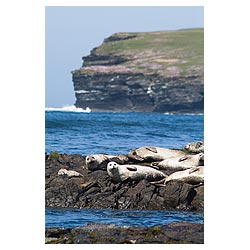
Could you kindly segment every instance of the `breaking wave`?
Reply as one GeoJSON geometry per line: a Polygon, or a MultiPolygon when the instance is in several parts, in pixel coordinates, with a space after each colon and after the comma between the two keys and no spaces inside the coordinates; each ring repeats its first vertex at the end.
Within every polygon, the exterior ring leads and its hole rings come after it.
{"type": "Polygon", "coordinates": [[[79,112],[90,113],[91,111],[92,110],[88,107],[85,109],[75,107],[77,106],[71,105],[67,105],[59,108],[50,107],[46,107],[45,110],[46,111],[55,111],[70,112],[79,112]]]}

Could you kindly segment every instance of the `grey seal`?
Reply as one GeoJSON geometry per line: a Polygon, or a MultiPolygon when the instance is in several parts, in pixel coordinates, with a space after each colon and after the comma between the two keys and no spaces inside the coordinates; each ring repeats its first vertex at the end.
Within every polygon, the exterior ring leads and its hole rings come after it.
{"type": "Polygon", "coordinates": [[[107,164],[107,171],[108,175],[112,178],[113,181],[117,182],[121,182],[128,179],[131,180],[142,180],[144,179],[148,181],[158,181],[167,177],[163,172],[147,166],[135,165],[119,165],[119,164],[115,162],[111,162],[107,164]]]}
{"type": "Polygon", "coordinates": [[[203,141],[200,141],[196,142],[188,143],[184,148],[184,150],[188,152],[189,153],[204,153],[204,143],[203,141]]]}
{"type": "Polygon", "coordinates": [[[174,170],[176,171],[188,169],[193,167],[200,166],[204,165],[204,154],[202,153],[198,153],[200,154],[192,155],[186,155],[182,157],[175,157],[166,159],[158,163],[152,163],[152,166],[157,166],[159,170],[174,170]]]}
{"type": "Polygon", "coordinates": [[[79,177],[79,176],[83,177],[83,175],[79,173],[78,172],[73,170],[69,170],[61,168],[58,172],[57,175],[60,176],[66,176],[70,178],[73,177],[79,177]]]}
{"type": "Polygon", "coordinates": [[[134,160],[142,162],[145,161],[151,162],[156,161],[160,161],[164,160],[168,158],[175,157],[181,157],[187,154],[180,150],[170,149],[158,147],[149,146],[145,146],[140,148],[131,150],[129,154],[128,153],[128,157],[134,160]]]}

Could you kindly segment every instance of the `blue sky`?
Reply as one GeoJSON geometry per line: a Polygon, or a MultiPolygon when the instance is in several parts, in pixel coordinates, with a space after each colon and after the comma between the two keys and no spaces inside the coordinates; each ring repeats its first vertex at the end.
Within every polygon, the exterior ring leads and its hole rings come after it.
{"type": "Polygon", "coordinates": [[[166,30],[173,30],[187,28],[204,27],[204,7],[190,6],[186,7],[182,6],[174,7],[170,6],[156,7],[86,7],[82,6],[76,7],[49,7],[47,6],[45,10],[45,65],[46,69],[45,84],[45,103],[46,107],[61,107],[65,105],[73,105],[75,101],[71,71],[80,68],[82,64],[82,56],[88,55],[93,48],[98,46],[102,43],[104,39],[116,32],[136,32],[166,30]]]}

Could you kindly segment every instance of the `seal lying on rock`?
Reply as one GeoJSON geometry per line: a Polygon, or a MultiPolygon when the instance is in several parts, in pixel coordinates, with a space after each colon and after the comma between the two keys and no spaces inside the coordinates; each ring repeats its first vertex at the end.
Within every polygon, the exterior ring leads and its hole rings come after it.
{"type": "Polygon", "coordinates": [[[70,178],[73,177],[79,177],[79,176],[83,177],[83,175],[77,172],[78,171],[63,169],[62,168],[58,171],[57,175],[60,176],[66,176],[70,178]]]}
{"type": "Polygon", "coordinates": [[[178,171],[168,176],[164,181],[164,185],[169,182],[172,181],[179,181],[194,185],[201,184],[205,183],[204,182],[204,166],[201,166],[197,167],[193,167],[193,168],[181,171],[178,171]]]}
{"type": "Polygon", "coordinates": [[[200,141],[196,142],[188,143],[184,148],[184,150],[190,153],[204,153],[204,143],[203,141],[200,141]]]}
{"type": "Polygon", "coordinates": [[[95,155],[90,155],[86,156],[85,162],[88,170],[92,171],[100,169],[105,169],[106,164],[109,162],[109,158],[108,155],[100,154],[93,154],[95,155]]]}
{"type": "Polygon", "coordinates": [[[192,167],[201,166],[205,165],[204,164],[204,154],[202,153],[198,153],[200,154],[192,155],[186,155],[182,157],[175,157],[166,159],[158,163],[152,163],[152,166],[154,166],[158,167],[159,170],[174,170],[176,171],[188,169],[192,167]]]}
{"type": "Polygon", "coordinates": [[[147,146],[136,149],[132,150],[131,151],[128,155],[128,157],[134,160],[139,161],[160,161],[164,160],[168,158],[175,157],[181,157],[187,154],[180,150],[169,149],[157,147],[147,146]]]}
{"type": "Polygon", "coordinates": [[[98,154],[94,154],[92,155],[88,155],[86,158],[85,162],[88,170],[92,171],[99,170],[106,170],[108,161],[109,162],[114,161],[118,163],[122,164],[128,161],[128,157],[125,155],[112,155],[98,154]]]}
{"type": "Polygon", "coordinates": [[[111,162],[107,164],[107,171],[109,176],[116,182],[121,182],[128,179],[131,180],[142,180],[144,179],[148,181],[158,181],[162,179],[167,177],[164,173],[153,168],[146,166],[148,167],[137,165],[120,165],[115,162],[111,162]]]}

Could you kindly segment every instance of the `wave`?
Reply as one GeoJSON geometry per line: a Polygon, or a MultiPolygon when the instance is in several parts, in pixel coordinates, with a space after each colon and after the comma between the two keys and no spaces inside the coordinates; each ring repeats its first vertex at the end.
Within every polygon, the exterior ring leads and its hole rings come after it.
{"type": "Polygon", "coordinates": [[[85,109],[75,107],[77,106],[71,105],[65,105],[67,106],[59,107],[61,108],[47,107],[45,109],[45,111],[54,111],[69,112],[77,112],[90,113],[91,111],[92,110],[88,107],[85,109]]]}
{"type": "Polygon", "coordinates": [[[175,113],[177,114],[173,113],[166,112],[166,113],[163,114],[166,115],[187,115],[185,116],[194,115],[204,115],[204,113],[175,113]]]}

